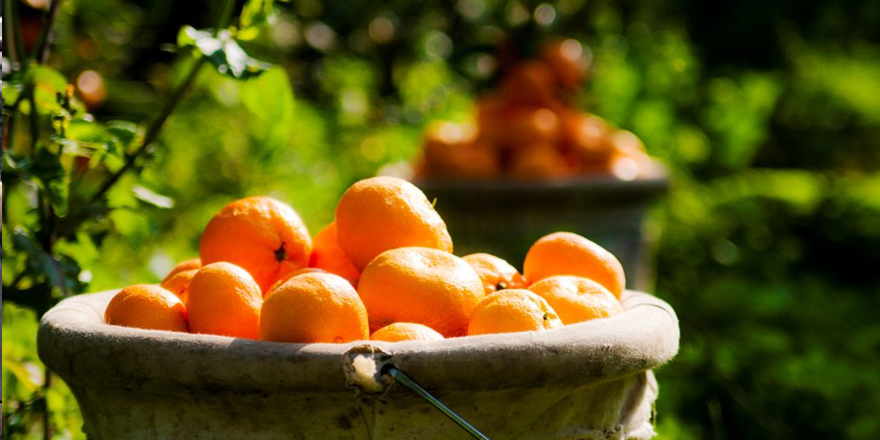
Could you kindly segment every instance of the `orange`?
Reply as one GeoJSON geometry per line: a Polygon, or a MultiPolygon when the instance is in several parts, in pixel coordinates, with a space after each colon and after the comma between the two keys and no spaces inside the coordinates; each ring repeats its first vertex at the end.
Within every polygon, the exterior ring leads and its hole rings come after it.
{"type": "Polygon", "coordinates": [[[263,296],[264,300],[278,287],[284,283],[288,280],[294,277],[308,273],[330,273],[325,270],[318,268],[303,268],[286,274],[277,280],[269,289],[264,292],[263,296]]]}
{"type": "Polygon", "coordinates": [[[486,295],[493,293],[498,290],[508,289],[525,288],[526,284],[518,270],[511,265],[506,261],[496,256],[484,253],[476,253],[462,257],[476,272],[482,281],[486,295]]]}
{"type": "Polygon", "coordinates": [[[612,157],[608,165],[608,169],[611,174],[620,180],[629,181],[634,180],[642,174],[643,170],[643,166],[639,158],[628,155],[615,154],[612,157]]]}
{"type": "Polygon", "coordinates": [[[469,141],[474,139],[476,134],[475,129],[472,125],[462,124],[446,121],[437,121],[430,124],[426,127],[424,135],[424,144],[426,149],[436,146],[455,146],[469,141]]]}
{"type": "Polygon", "coordinates": [[[508,172],[510,176],[519,179],[540,179],[568,175],[572,170],[567,159],[554,145],[540,143],[526,146],[513,152],[510,158],[509,168],[508,172]]]}
{"type": "Polygon", "coordinates": [[[493,95],[483,95],[478,98],[475,105],[478,137],[493,142],[499,140],[505,128],[504,119],[503,115],[505,108],[497,97],[493,95]]]}
{"type": "Polygon", "coordinates": [[[426,325],[446,337],[461,336],[466,333],[468,320],[473,309],[484,295],[484,288],[479,276],[465,261],[447,252],[426,248],[406,247],[389,250],[376,257],[363,271],[359,285],[359,293],[368,311],[371,332],[394,322],[411,322],[426,325]]]}
{"type": "Polygon", "coordinates": [[[609,167],[610,172],[616,177],[622,180],[633,180],[648,171],[653,167],[653,161],[646,153],[644,145],[639,138],[629,131],[623,130],[617,130],[612,135],[611,140],[614,151],[609,167]]]}
{"type": "Polygon", "coordinates": [[[429,175],[438,177],[479,178],[494,177],[499,173],[500,167],[499,157],[491,141],[484,139],[475,139],[473,127],[446,122],[432,124],[426,129],[423,154],[426,167],[429,175]]]}
{"type": "Polygon", "coordinates": [[[539,331],[557,328],[563,325],[553,308],[542,298],[526,289],[509,289],[497,292],[484,298],[473,311],[468,329],[468,335],[473,335],[530,331],[539,331]]]}
{"type": "Polygon", "coordinates": [[[551,276],[529,286],[529,290],[544,298],[557,313],[564,324],[570,324],[600,318],[612,316],[623,312],[622,306],[617,298],[603,286],[596,282],[587,278],[571,276],[551,276]]]}
{"type": "Polygon", "coordinates": [[[524,147],[534,144],[549,144],[554,145],[558,143],[562,127],[560,119],[554,111],[548,108],[540,107],[522,107],[512,109],[504,113],[504,123],[498,136],[500,144],[512,148],[524,147]]]}
{"type": "Polygon", "coordinates": [[[158,286],[142,284],[127,287],[118,292],[111,300],[105,309],[104,320],[107,324],[145,329],[188,332],[187,320],[187,313],[183,303],[172,293],[158,286]]]}
{"type": "Polygon", "coordinates": [[[262,294],[258,285],[247,271],[231,263],[219,262],[206,265],[196,273],[191,282],[186,304],[189,317],[190,327],[193,333],[213,334],[233,337],[255,339],[259,338],[259,319],[262,302],[262,294]]]}
{"type": "Polygon", "coordinates": [[[452,252],[453,245],[445,223],[422,191],[412,184],[400,178],[381,176],[359,181],[347,189],[338,203],[335,214],[338,243],[359,270],[363,270],[372,259],[386,250],[408,246],[418,246],[452,252]]]}
{"type": "Polygon", "coordinates": [[[576,89],[586,80],[589,72],[589,59],[588,55],[581,44],[577,40],[571,39],[564,40],[553,40],[549,41],[542,46],[539,56],[551,69],[558,81],[564,88],[571,89],[576,89]]]}
{"type": "Polygon", "coordinates": [[[540,106],[517,106],[513,107],[502,105],[499,100],[491,96],[481,97],[477,104],[477,118],[479,126],[479,138],[490,142],[500,148],[512,148],[535,143],[557,143],[560,138],[562,124],[559,117],[550,107],[540,106]]]}
{"type": "Polygon", "coordinates": [[[178,273],[194,269],[198,269],[202,266],[200,258],[194,258],[179,262],[165,277],[162,282],[163,283],[169,280],[178,273]]]}
{"type": "Polygon", "coordinates": [[[188,294],[190,282],[199,269],[191,269],[185,271],[179,272],[161,282],[160,286],[176,295],[181,301],[185,303],[188,294]]]}
{"type": "Polygon", "coordinates": [[[307,267],[311,250],[311,238],[304,224],[296,212],[287,205],[269,197],[249,197],[232,202],[221,209],[208,223],[202,235],[200,243],[200,256],[203,264],[225,261],[235,264],[249,272],[260,287],[264,291],[283,275],[303,267],[307,267]]]}
{"type": "Polygon", "coordinates": [[[369,336],[368,327],[367,312],[356,291],[348,281],[341,277],[328,273],[307,273],[292,278],[277,288],[263,303],[259,324],[260,338],[267,341],[309,343],[339,343],[360,340],[367,340],[369,336]]]}
{"type": "Polygon", "coordinates": [[[479,179],[497,177],[500,173],[500,158],[497,152],[490,146],[486,145],[484,140],[453,146],[442,151],[435,151],[425,150],[425,157],[429,170],[430,175],[438,177],[447,177],[465,179],[479,179]]]}
{"type": "Polygon", "coordinates": [[[444,338],[441,334],[430,328],[422,324],[402,322],[398,322],[390,324],[375,331],[370,337],[371,340],[378,340],[390,342],[395,342],[409,340],[430,341],[443,340],[444,338]]]}
{"type": "Polygon", "coordinates": [[[619,299],[625,287],[625,276],[622,265],[615,256],[597,244],[577,234],[569,232],[555,232],[541,238],[532,245],[525,258],[524,265],[524,276],[532,284],[554,275],[573,275],[591,279],[599,283],[619,299]]]}
{"type": "Polygon", "coordinates": [[[583,162],[592,163],[598,162],[602,163],[607,162],[613,152],[613,148],[610,136],[610,129],[605,121],[600,117],[586,113],[582,113],[572,110],[561,112],[563,136],[566,146],[580,158],[583,162]]]}
{"type": "Polygon", "coordinates": [[[343,277],[356,287],[360,274],[357,269],[339,245],[337,238],[336,226],[335,221],[327,225],[317,233],[313,239],[313,246],[311,255],[309,261],[309,267],[323,270],[343,277]]]}
{"type": "Polygon", "coordinates": [[[541,106],[551,105],[556,102],[556,92],[557,82],[556,77],[551,67],[541,61],[533,60],[516,65],[511,70],[502,80],[500,88],[502,98],[505,104],[512,106],[526,106],[530,105],[541,106]]]}
{"type": "Polygon", "coordinates": [[[625,130],[616,130],[611,136],[611,143],[616,152],[623,154],[633,154],[644,153],[646,150],[644,145],[640,139],[636,135],[629,131],[625,130]]]}

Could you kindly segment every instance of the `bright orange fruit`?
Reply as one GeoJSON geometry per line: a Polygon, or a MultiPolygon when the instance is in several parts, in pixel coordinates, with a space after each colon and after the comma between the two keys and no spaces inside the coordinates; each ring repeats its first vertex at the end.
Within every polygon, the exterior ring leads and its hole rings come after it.
{"type": "Polygon", "coordinates": [[[522,276],[517,269],[504,260],[496,256],[485,253],[476,253],[462,257],[476,272],[483,283],[485,294],[488,295],[498,290],[509,289],[525,288],[526,284],[522,276]]]}
{"type": "Polygon", "coordinates": [[[200,258],[194,258],[192,259],[184,260],[175,265],[173,269],[166,275],[162,282],[168,281],[169,280],[178,273],[195,269],[199,269],[202,266],[200,258]]]}
{"type": "Polygon", "coordinates": [[[262,307],[259,326],[261,339],[269,341],[307,343],[338,343],[369,339],[367,312],[358,294],[347,280],[334,274],[326,273],[306,273],[290,279],[274,290],[266,299],[262,307]]]}
{"type": "Polygon", "coordinates": [[[190,282],[199,269],[197,268],[176,273],[165,280],[161,282],[160,286],[176,295],[183,303],[186,303],[186,299],[188,294],[190,282]]]}
{"type": "Polygon", "coordinates": [[[613,153],[613,148],[611,140],[611,130],[603,118],[587,113],[583,113],[573,110],[561,112],[563,138],[568,149],[577,155],[585,163],[606,163],[613,153]]]}
{"type": "Polygon", "coordinates": [[[304,224],[296,212],[286,204],[269,197],[249,197],[232,202],[221,209],[208,223],[202,235],[200,243],[200,258],[204,265],[222,261],[233,263],[249,272],[262,290],[267,290],[278,279],[285,274],[307,266],[311,249],[311,238],[304,224]]]}
{"type": "Polygon", "coordinates": [[[539,331],[557,328],[563,325],[553,308],[541,297],[528,290],[522,289],[510,289],[497,292],[484,298],[473,311],[468,328],[468,335],[474,335],[528,331],[539,331]]]}
{"type": "Polygon", "coordinates": [[[588,77],[589,69],[589,57],[587,52],[577,40],[571,39],[557,39],[546,42],[542,47],[539,56],[551,69],[562,86],[568,89],[578,89],[588,77]]]}
{"type": "Polygon", "coordinates": [[[433,143],[426,143],[424,149],[424,161],[428,174],[433,176],[472,179],[476,179],[496,177],[500,174],[500,160],[499,153],[491,142],[485,139],[475,139],[453,144],[433,143]]]}
{"type": "Polygon", "coordinates": [[[553,275],[572,275],[592,279],[606,288],[619,299],[625,287],[625,275],[621,264],[614,255],[597,244],[577,234],[569,232],[555,232],[541,238],[532,245],[525,258],[524,265],[524,277],[533,284],[553,275]]]}
{"type": "Polygon", "coordinates": [[[193,333],[213,334],[241,338],[258,339],[260,310],[263,301],[261,290],[250,274],[242,268],[227,262],[218,262],[206,265],[196,273],[190,284],[186,305],[191,329],[193,333]]]}
{"type": "Polygon", "coordinates": [[[516,65],[511,70],[502,80],[500,88],[502,99],[507,106],[545,106],[553,104],[557,101],[556,93],[557,87],[557,80],[552,68],[540,60],[531,60],[516,65]]]}
{"type": "Polygon", "coordinates": [[[399,322],[390,324],[375,331],[370,337],[371,340],[379,340],[389,342],[396,342],[409,340],[428,341],[444,340],[443,336],[431,328],[421,324],[404,322],[399,322]]]}
{"type": "Polygon", "coordinates": [[[484,295],[484,287],[477,273],[463,260],[447,252],[426,248],[406,247],[389,250],[376,257],[363,271],[359,285],[359,293],[368,311],[371,332],[394,322],[410,322],[422,324],[432,328],[445,337],[462,336],[466,333],[471,312],[484,295]]]}
{"type": "Polygon", "coordinates": [[[503,113],[504,121],[499,133],[496,134],[499,143],[504,146],[513,149],[521,148],[536,144],[543,144],[556,145],[559,141],[562,128],[560,117],[552,110],[544,107],[517,107],[503,113]]]}
{"type": "Polygon", "coordinates": [[[308,273],[330,273],[325,270],[318,268],[302,268],[284,275],[272,285],[269,289],[264,292],[263,296],[264,300],[278,287],[290,279],[294,277],[308,273]]]}
{"type": "Polygon", "coordinates": [[[338,243],[359,270],[363,270],[371,260],[384,251],[407,246],[416,246],[452,252],[452,241],[444,222],[424,193],[414,185],[402,179],[391,177],[381,176],[362,180],[349,187],[342,196],[336,208],[335,217],[338,243]]]}
{"type": "Polygon", "coordinates": [[[543,179],[568,175],[572,172],[567,159],[554,145],[548,144],[532,144],[511,152],[508,172],[511,177],[519,179],[543,179]]]}
{"type": "Polygon", "coordinates": [[[361,274],[338,244],[336,226],[335,221],[330,223],[320,230],[313,239],[313,247],[309,262],[309,267],[323,270],[343,277],[356,287],[361,274]]]}
{"type": "Polygon", "coordinates": [[[158,286],[142,284],[127,287],[118,292],[111,300],[105,309],[104,321],[109,324],[144,329],[188,332],[187,319],[187,314],[184,304],[172,293],[158,286]]]}
{"type": "Polygon", "coordinates": [[[564,324],[570,324],[595,319],[609,317],[623,312],[623,308],[619,301],[613,294],[600,284],[587,278],[572,276],[551,276],[529,286],[529,290],[544,298],[557,313],[564,324]]]}

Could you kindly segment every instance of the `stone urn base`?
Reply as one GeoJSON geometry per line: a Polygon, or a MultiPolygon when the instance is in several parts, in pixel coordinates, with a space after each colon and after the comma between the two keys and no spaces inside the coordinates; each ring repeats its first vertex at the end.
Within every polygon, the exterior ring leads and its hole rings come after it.
{"type": "Polygon", "coordinates": [[[622,181],[609,176],[581,176],[538,181],[423,179],[414,181],[432,201],[436,199],[436,209],[444,219],[454,240],[456,255],[463,255],[478,252],[487,252],[503,258],[521,270],[525,255],[532,243],[544,235],[557,231],[567,231],[580,234],[596,242],[610,251],[621,261],[627,275],[627,287],[635,289],[648,289],[652,275],[646,262],[650,247],[650,239],[644,232],[644,221],[651,203],[666,191],[669,183],[665,170],[658,166],[649,176],[631,181],[622,181]]]}
{"type": "Polygon", "coordinates": [[[470,438],[464,431],[407,388],[393,381],[386,367],[397,367],[492,439],[649,439],[654,433],[650,418],[658,389],[651,370],[671,359],[678,351],[679,329],[675,313],[665,302],[647,294],[627,290],[623,297],[625,314],[539,333],[518,333],[457,338],[442,341],[389,343],[366,341],[344,344],[286,344],[204,335],[139,330],[103,324],[102,313],[115,291],[83,295],[62,301],[42,318],[38,338],[39,358],[68,384],[81,406],[85,431],[91,440],[200,439],[258,440],[305,439],[439,439],[470,438]],[[366,378],[374,386],[363,387],[353,366],[366,364],[375,370],[366,378]]]}

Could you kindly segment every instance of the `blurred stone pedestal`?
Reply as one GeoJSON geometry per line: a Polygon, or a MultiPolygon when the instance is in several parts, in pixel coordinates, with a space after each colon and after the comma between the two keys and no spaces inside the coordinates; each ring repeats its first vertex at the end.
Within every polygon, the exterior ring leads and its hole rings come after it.
{"type": "Polygon", "coordinates": [[[430,200],[436,199],[436,209],[444,219],[452,236],[456,254],[461,256],[476,252],[487,252],[503,258],[521,270],[525,255],[532,243],[542,236],[557,231],[567,231],[577,233],[603,246],[619,258],[625,270],[628,288],[644,290],[651,281],[651,272],[646,260],[650,246],[643,231],[644,220],[651,203],[668,189],[668,179],[664,171],[659,170],[651,176],[631,181],[623,181],[610,177],[582,177],[537,181],[515,181],[415,180],[415,184],[421,188],[430,200]]]}

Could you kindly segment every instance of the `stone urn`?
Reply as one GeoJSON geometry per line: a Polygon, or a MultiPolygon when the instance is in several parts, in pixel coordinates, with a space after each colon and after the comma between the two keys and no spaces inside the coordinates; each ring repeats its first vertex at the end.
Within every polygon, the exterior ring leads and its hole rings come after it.
{"type": "Polygon", "coordinates": [[[668,304],[648,294],[628,290],[621,298],[626,312],[614,317],[576,324],[544,332],[515,333],[456,338],[433,342],[397,342],[365,341],[343,344],[288,344],[205,335],[142,330],[108,325],[101,320],[105,308],[115,291],[76,296],[60,303],[43,316],[38,335],[38,351],[43,362],[69,385],[81,407],[85,431],[91,440],[201,439],[256,440],[307,439],[465,439],[469,435],[426,401],[391,378],[389,367],[400,370],[491,439],[648,439],[654,435],[651,418],[658,387],[651,370],[671,360],[679,348],[678,318],[668,304]]]}
{"type": "Polygon", "coordinates": [[[455,254],[462,255],[477,252],[488,252],[503,258],[515,266],[521,268],[524,257],[531,244],[542,236],[557,231],[567,231],[580,234],[596,242],[610,251],[621,261],[627,275],[627,287],[644,290],[649,287],[651,276],[646,260],[651,246],[650,239],[644,232],[644,220],[652,203],[668,189],[669,182],[666,170],[658,165],[651,172],[635,180],[624,181],[611,176],[580,176],[531,181],[505,180],[418,179],[413,182],[421,188],[430,201],[436,199],[436,209],[444,219],[455,242],[455,254]]]}

